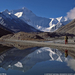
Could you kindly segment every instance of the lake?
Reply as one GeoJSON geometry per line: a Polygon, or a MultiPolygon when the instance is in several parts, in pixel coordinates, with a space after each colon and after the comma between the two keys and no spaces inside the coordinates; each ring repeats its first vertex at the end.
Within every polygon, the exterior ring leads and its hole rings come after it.
{"type": "Polygon", "coordinates": [[[13,47],[13,48],[0,45],[0,75],[54,75],[52,74],[56,75],[60,75],[58,74],[64,75],[62,74],[67,75],[65,74],[73,75],[71,74],[75,75],[75,55],[74,51],[63,50],[61,49],[62,50],[55,49],[48,47],[33,47],[20,50],[20,49],[13,47]]]}

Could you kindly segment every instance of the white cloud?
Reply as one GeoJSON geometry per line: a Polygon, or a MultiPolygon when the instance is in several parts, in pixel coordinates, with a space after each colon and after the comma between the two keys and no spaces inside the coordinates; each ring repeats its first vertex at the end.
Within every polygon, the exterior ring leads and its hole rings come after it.
{"type": "Polygon", "coordinates": [[[70,19],[75,19],[75,7],[72,9],[68,12],[67,11],[67,16],[66,17],[70,19]]]}

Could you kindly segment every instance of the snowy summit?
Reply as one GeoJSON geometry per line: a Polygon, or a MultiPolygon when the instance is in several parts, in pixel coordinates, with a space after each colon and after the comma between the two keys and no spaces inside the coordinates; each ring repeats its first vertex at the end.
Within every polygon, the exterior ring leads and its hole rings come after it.
{"type": "MultiPolygon", "coordinates": [[[[23,8],[15,10],[11,10],[11,11],[6,10],[3,12],[2,13],[6,15],[7,13],[7,17],[11,18],[12,20],[12,18],[16,18],[20,19],[29,25],[35,28],[36,29],[40,30],[41,31],[48,32],[52,32],[56,30],[62,26],[65,25],[71,21],[72,20],[67,19],[69,18],[64,17],[60,16],[62,17],[54,18],[48,18],[40,17],[36,16],[33,12],[25,7],[23,7],[23,8]],[[11,16],[12,16],[13,17],[11,17],[11,16]]],[[[16,25],[16,27],[17,27],[17,26],[16,25]]]]}

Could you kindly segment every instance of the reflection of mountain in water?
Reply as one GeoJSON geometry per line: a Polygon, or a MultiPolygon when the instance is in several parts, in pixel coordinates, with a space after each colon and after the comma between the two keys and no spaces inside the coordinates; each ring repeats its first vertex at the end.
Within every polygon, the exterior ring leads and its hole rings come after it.
{"type": "Polygon", "coordinates": [[[24,50],[28,48],[36,47],[33,45],[25,44],[20,42],[18,43],[19,42],[13,43],[5,42],[0,44],[4,45],[2,46],[14,47],[18,48],[16,49],[24,50]]]}
{"type": "Polygon", "coordinates": [[[11,48],[11,47],[4,46],[0,44],[0,54],[5,51],[11,48]]]}
{"type": "Polygon", "coordinates": [[[38,47],[33,47],[35,48],[31,48],[24,50],[20,50],[16,48],[11,49],[11,50],[4,53],[0,56],[0,66],[4,68],[5,69],[11,68],[12,69],[19,70],[25,72],[30,69],[37,63],[44,61],[50,60],[51,61],[55,61],[53,60],[61,62],[66,62],[70,60],[72,58],[68,56],[66,59],[63,52],[62,54],[59,50],[55,49],[52,49],[48,47],[39,48],[38,50],[38,47]]]}
{"type": "Polygon", "coordinates": [[[39,47],[33,47],[35,48],[31,48],[24,50],[22,50],[22,51],[16,48],[10,49],[10,50],[6,52],[1,55],[0,56],[0,66],[6,69],[7,69],[11,66],[12,66],[19,61],[32,52],[39,47]]]}

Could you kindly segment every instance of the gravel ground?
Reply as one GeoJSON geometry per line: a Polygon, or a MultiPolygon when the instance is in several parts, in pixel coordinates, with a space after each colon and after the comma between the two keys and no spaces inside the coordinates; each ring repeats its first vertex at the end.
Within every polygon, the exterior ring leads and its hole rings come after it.
{"type": "Polygon", "coordinates": [[[64,43],[64,40],[59,39],[61,40],[55,40],[52,42],[53,41],[49,42],[51,41],[40,42],[34,41],[20,40],[12,40],[6,39],[8,40],[4,40],[7,42],[0,42],[6,45],[10,44],[8,45],[11,46],[15,46],[16,43],[17,47],[19,45],[23,45],[33,47],[31,46],[35,46],[48,47],[60,49],[65,49],[72,50],[73,49],[74,51],[75,47],[75,41],[74,43],[73,39],[69,39],[69,43],[67,44],[64,43]]]}

